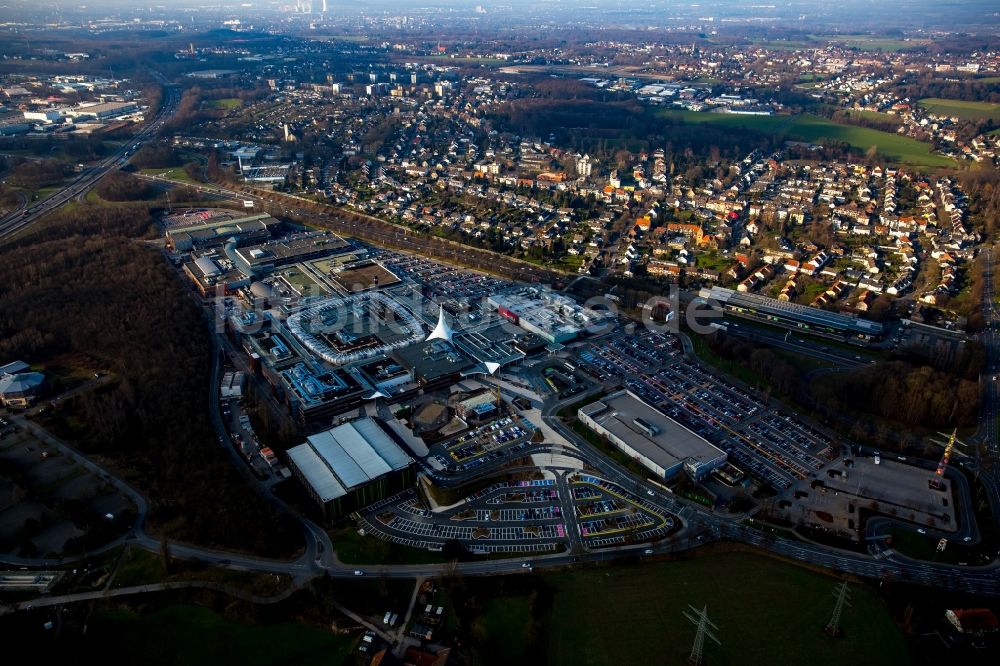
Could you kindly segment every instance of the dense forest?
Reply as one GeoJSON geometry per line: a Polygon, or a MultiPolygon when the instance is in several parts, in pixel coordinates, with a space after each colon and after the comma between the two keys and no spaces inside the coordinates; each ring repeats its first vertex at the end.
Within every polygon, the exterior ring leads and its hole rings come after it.
{"type": "Polygon", "coordinates": [[[58,138],[49,135],[44,138],[21,136],[13,136],[0,138],[0,151],[7,152],[22,152],[26,154],[44,156],[58,154],[76,162],[88,162],[108,155],[114,150],[115,146],[106,140],[92,136],[73,136],[58,138]]]}
{"type": "Polygon", "coordinates": [[[34,161],[24,160],[11,165],[9,173],[6,179],[6,183],[11,186],[29,189],[35,189],[53,186],[58,184],[71,173],[68,163],[56,160],[44,160],[34,161]]]}
{"type": "Polygon", "coordinates": [[[169,145],[162,143],[147,143],[134,154],[130,160],[130,164],[139,169],[176,167],[182,165],[182,160],[175,150],[169,145]]]}
{"type": "Polygon", "coordinates": [[[823,376],[822,382],[814,382],[811,388],[816,401],[826,405],[830,410],[875,415],[907,425],[940,429],[976,426],[981,389],[978,381],[965,379],[927,366],[917,366],[901,361],[890,361],[848,373],[833,373],[823,376]]]}
{"type": "Polygon", "coordinates": [[[103,199],[109,201],[144,201],[155,197],[158,191],[152,184],[128,173],[117,171],[108,174],[99,182],[96,188],[97,194],[103,199]]]}
{"type": "Polygon", "coordinates": [[[810,377],[794,363],[768,347],[717,331],[706,338],[710,350],[720,358],[738,363],[758,375],[769,389],[786,399],[840,423],[873,421],[877,418],[896,424],[900,428],[949,429],[953,427],[975,427],[980,398],[978,378],[984,359],[982,347],[973,345],[947,368],[936,368],[917,358],[895,358],[847,372],[820,373],[810,377]]]}
{"type": "Polygon", "coordinates": [[[150,498],[150,528],[174,540],[285,556],[302,546],[297,526],[254,492],[218,446],[208,416],[211,339],[201,313],[163,257],[138,239],[156,237],[149,213],[143,209],[85,206],[58,213],[26,237],[0,247],[0,359],[22,359],[42,365],[60,355],[72,354],[93,360],[91,370],[107,371],[113,379],[98,390],[86,392],[51,411],[47,424],[80,445],[82,450],[106,458],[150,498]]]}
{"type": "Polygon", "coordinates": [[[914,77],[901,83],[898,89],[898,94],[902,97],[907,97],[911,99],[919,99],[927,97],[986,102],[1000,102],[1000,89],[995,83],[978,81],[974,79],[938,78],[928,75],[914,77]]]}

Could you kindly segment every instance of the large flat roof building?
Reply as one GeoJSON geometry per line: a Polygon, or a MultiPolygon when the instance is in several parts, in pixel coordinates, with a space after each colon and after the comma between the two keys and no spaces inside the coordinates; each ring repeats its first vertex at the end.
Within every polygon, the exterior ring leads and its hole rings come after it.
{"type": "Polygon", "coordinates": [[[113,101],[95,104],[85,105],[64,110],[64,115],[71,118],[76,119],[91,117],[95,118],[99,120],[103,120],[134,112],[138,110],[138,104],[134,102],[122,102],[113,101]]]}
{"type": "Polygon", "coordinates": [[[413,481],[413,461],[374,419],[360,418],[308,437],[305,443],[289,450],[288,455],[293,471],[313,498],[321,505],[327,518],[337,518],[398,492],[413,481]]]}
{"type": "Polygon", "coordinates": [[[259,214],[231,220],[211,220],[205,223],[171,228],[166,231],[167,245],[176,251],[188,251],[194,248],[222,244],[234,237],[239,245],[256,240],[264,240],[270,237],[272,228],[280,223],[268,214],[259,214]]]}
{"type": "Polygon", "coordinates": [[[527,331],[531,332],[550,343],[562,343],[572,340],[585,331],[594,330],[606,321],[607,313],[583,308],[571,299],[551,291],[534,287],[520,287],[503,293],[493,295],[488,298],[489,304],[497,308],[498,313],[527,331]]]}
{"type": "Polygon", "coordinates": [[[695,480],[699,480],[727,461],[727,454],[703,438],[641,400],[638,396],[627,390],[614,393],[601,400],[588,404],[578,410],[578,416],[583,423],[599,434],[605,435],[614,445],[664,479],[669,479],[683,469],[695,480]]]}
{"type": "Polygon", "coordinates": [[[472,368],[476,364],[449,342],[442,340],[427,340],[393,351],[391,358],[411,373],[413,381],[423,388],[431,388],[449,384],[458,380],[462,373],[472,368]]]}
{"type": "Polygon", "coordinates": [[[21,373],[30,370],[30,366],[26,363],[20,360],[11,362],[0,367],[0,377],[21,373]]]}
{"type": "Polygon", "coordinates": [[[260,276],[271,272],[276,268],[353,250],[353,246],[342,238],[330,232],[324,231],[314,231],[296,234],[287,237],[235,248],[227,253],[241,271],[248,276],[260,276]]]}
{"type": "Polygon", "coordinates": [[[307,430],[328,426],[334,416],[359,406],[367,394],[364,386],[360,384],[353,374],[340,369],[326,367],[305,350],[281,323],[266,316],[261,329],[244,335],[243,346],[254,361],[252,366],[272,387],[277,398],[285,403],[291,415],[307,430]]]}
{"type": "Polygon", "coordinates": [[[849,315],[783,301],[755,294],[743,293],[715,286],[710,289],[704,289],[699,293],[701,297],[714,300],[721,304],[724,311],[738,316],[788,328],[798,329],[821,335],[859,339],[867,341],[881,337],[884,328],[881,324],[849,315]]]}

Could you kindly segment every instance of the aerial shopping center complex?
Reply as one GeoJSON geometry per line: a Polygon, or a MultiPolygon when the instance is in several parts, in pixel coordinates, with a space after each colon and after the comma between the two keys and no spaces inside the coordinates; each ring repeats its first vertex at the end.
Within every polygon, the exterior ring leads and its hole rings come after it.
{"type": "MultiPolygon", "coordinates": [[[[303,231],[264,215],[239,218],[234,212],[208,209],[163,222],[172,240],[173,261],[220,314],[231,351],[223,401],[236,445],[262,480],[277,475],[297,489],[301,505],[330,525],[351,520],[363,534],[398,544],[435,551],[456,540],[471,553],[553,553],[577,546],[592,551],[644,543],[666,543],[686,527],[684,507],[668,495],[636,491],[633,474],[665,493],[683,494],[722,511],[745,511],[777,495],[769,510],[791,523],[857,543],[864,542],[867,523],[855,519],[859,504],[880,483],[880,498],[899,497],[922,509],[911,518],[929,529],[949,530],[953,538],[971,538],[958,507],[969,507],[969,489],[947,468],[939,485],[928,487],[928,472],[895,459],[875,464],[855,453],[846,463],[837,436],[752,390],[712,372],[684,351],[681,337],[658,326],[639,326],[606,309],[584,305],[571,293],[495,277],[318,230],[303,231]],[[277,418],[287,447],[262,446],[255,414],[264,408],[277,418]],[[843,480],[862,469],[862,484],[843,480]]],[[[727,316],[816,335],[861,349],[884,338],[883,326],[856,316],[824,311],[717,287],[700,292],[727,316]]],[[[881,513],[892,508],[888,500],[867,503],[881,513]]],[[[674,311],[659,316],[675,322],[674,311]]]]}

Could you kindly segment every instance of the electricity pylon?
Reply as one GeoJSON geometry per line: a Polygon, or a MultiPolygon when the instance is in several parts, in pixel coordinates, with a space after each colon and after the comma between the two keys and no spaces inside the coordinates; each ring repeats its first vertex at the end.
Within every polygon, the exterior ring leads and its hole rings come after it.
{"type": "Polygon", "coordinates": [[[956,438],[957,428],[949,435],[942,433],[938,433],[942,436],[948,438],[946,442],[931,440],[931,443],[935,444],[944,448],[942,457],[936,469],[935,474],[929,481],[929,486],[933,489],[939,490],[944,489],[943,478],[951,458],[953,450],[956,445],[964,447],[964,443],[956,438]]]}
{"type": "Polygon", "coordinates": [[[840,622],[844,605],[850,606],[850,594],[848,588],[848,583],[845,581],[834,590],[833,595],[837,600],[830,620],[825,629],[828,634],[835,637],[840,634],[840,622]]]}
{"type": "Polygon", "coordinates": [[[709,620],[707,612],[707,605],[700,611],[689,605],[691,613],[684,611],[683,615],[697,627],[696,634],[688,662],[693,666],[700,666],[703,658],[705,638],[707,637],[720,646],[721,643],[711,630],[718,630],[717,626],[709,620]]]}

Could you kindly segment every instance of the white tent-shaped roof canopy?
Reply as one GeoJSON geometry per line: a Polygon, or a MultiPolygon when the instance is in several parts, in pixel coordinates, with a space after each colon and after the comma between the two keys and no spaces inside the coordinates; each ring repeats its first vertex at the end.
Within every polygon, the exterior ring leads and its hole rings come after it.
{"type": "Polygon", "coordinates": [[[442,304],[440,307],[439,319],[435,328],[428,336],[425,341],[428,341],[438,339],[451,342],[453,337],[454,332],[453,331],[447,322],[445,311],[442,304]]]}

